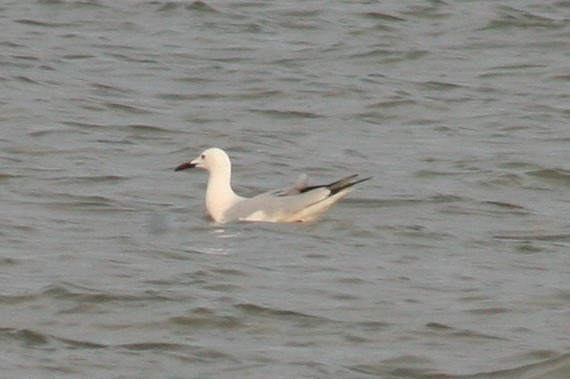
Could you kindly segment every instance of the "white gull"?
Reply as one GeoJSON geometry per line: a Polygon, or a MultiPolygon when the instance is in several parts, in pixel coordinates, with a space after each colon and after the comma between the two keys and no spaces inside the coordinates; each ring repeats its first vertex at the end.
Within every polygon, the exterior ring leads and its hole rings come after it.
{"type": "Polygon", "coordinates": [[[219,148],[210,148],[201,153],[199,157],[176,167],[175,172],[191,168],[199,168],[207,170],[209,175],[205,198],[207,212],[214,221],[220,223],[239,221],[289,223],[287,222],[311,222],[315,220],[335,203],[344,197],[353,189],[354,185],[370,179],[368,178],[357,180],[357,175],[352,175],[326,185],[309,186],[306,176],[301,176],[293,186],[289,189],[266,192],[251,198],[246,198],[236,195],[231,186],[231,162],[226,152],[219,148]]]}

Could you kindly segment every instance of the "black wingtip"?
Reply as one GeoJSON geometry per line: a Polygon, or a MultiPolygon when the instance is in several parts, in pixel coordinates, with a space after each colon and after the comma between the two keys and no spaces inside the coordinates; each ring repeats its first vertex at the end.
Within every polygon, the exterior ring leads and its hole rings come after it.
{"type": "Polygon", "coordinates": [[[359,175],[353,175],[346,177],[330,184],[325,186],[331,190],[331,196],[345,189],[355,186],[355,185],[372,179],[372,177],[362,178],[364,179],[355,180],[359,175]]]}
{"type": "Polygon", "coordinates": [[[354,185],[370,180],[374,178],[371,176],[369,177],[368,177],[358,180],[351,185],[354,185]]]}
{"type": "Polygon", "coordinates": [[[345,189],[368,180],[372,179],[372,177],[362,178],[364,179],[354,180],[358,177],[357,173],[328,184],[322,185],[309,186],[304,188],[300,190],[300,194],[306,192],[319,188],[324,188],[322,187],[328,188],[331,192],[331,196],[345,189]]]}

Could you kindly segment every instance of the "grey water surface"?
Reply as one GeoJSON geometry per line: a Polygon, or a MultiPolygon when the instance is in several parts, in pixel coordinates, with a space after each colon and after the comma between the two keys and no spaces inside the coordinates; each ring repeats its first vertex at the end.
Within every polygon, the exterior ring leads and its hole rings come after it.
{"type": "Polygon", "coordinates": [[[570,1],[553,0],[481,1],[314,1],[10,0],[0,3],[0,370],[2,378],[566,378],[570,375],[570,1]],[[226,148],[233,160],[235,189],[244,195],[286,186],[305,172],[319,184],[354,173],[373,177],[316,223],[305,225],[239,224],[215,225],[204,216],[205,172],[174,173],[173,168],[211,146],[226,148]]]}

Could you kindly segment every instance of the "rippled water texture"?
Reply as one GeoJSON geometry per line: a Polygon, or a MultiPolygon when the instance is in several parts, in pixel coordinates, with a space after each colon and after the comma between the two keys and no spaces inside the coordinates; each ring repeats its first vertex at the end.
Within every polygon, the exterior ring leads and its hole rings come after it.
{"type": "Polygon", "coordinates": [[[570,3],[566,1],[177,1],[45,0],[41,1],[4,1],[0,6],[0,333],[2,378],[570,378],[570,154],[570,3]],[[204,215],[204,172],[174,173],[173,168],[211,146],[225,147],[234,160],[236,190],[245,195],[285,186],[303,172],[322,183],[353,173],[374,177],[313,225],[211,224],[204,215]]]}

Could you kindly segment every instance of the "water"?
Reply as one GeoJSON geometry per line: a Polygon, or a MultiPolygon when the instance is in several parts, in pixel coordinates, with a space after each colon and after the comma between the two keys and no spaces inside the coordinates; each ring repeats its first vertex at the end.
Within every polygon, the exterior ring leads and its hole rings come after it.
{"type": "Polygon", "coordinates": [[[6,2],[0,6],[0,125],[0,317],[1,371],[5,378],[326,378],[447,378],[566,378],[570,376],[569,159],[568,153],[570,4],[565,1],[414,1],[410,2],[268,1],[46,1],[6,2]],[[235,188],[244,195],[287,185],[303,172],[323,182],[352,172],[375,177],[312,225],[212,225],[204,216],[203,195],[205,173],[175,174],[172,169],[211,145],[226,148],[235,162],[235,188]]]}

